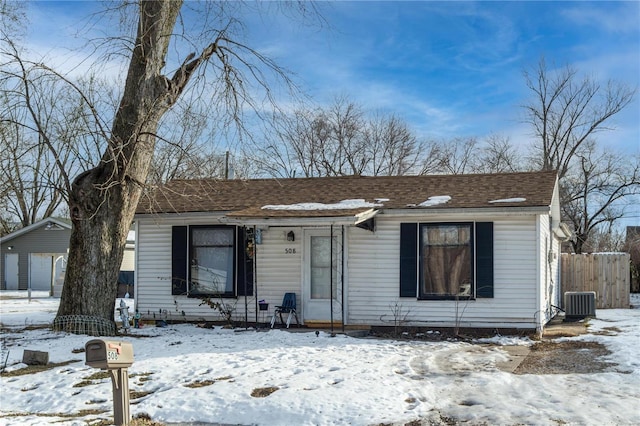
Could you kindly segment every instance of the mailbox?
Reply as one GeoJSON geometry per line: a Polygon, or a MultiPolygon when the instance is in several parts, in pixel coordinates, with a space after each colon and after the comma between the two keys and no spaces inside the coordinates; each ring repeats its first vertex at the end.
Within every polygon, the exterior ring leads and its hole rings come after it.
{"type": "Polygon", "coordinates": [[[114,369],[127,368],[131,366],[133,362],[133,348],[131,343],[119,341],[112,341],[100,339],[95,339],[87,342],[85,346],[86,362],[85,364],[92,367],[102,369],[114,369]]]}

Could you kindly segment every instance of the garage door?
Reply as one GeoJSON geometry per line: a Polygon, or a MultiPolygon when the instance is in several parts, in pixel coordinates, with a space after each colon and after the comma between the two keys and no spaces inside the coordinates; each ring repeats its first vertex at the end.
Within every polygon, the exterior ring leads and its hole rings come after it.
{"type": "Polygon", "coordinates": [[[53,255],[49,254],[35,253],[30,253],[30,282],[32,290],[42,290],[49,291],[51,288],[52,261],[53,255]]]}

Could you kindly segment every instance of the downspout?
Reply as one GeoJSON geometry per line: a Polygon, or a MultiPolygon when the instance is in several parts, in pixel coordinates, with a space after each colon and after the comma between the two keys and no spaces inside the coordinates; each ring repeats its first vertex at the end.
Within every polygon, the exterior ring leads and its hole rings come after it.
{"type": "Polygon", "coordinates": [[[341,225],[341,258],[342,256],[341,267],[340,279],[341,285],[341,300],[342,322],[342,333],[345,334],[345,324],[346,320],[345,315],[345,302],[344,279],[344,274],[345,252],[344,248],[345,246],[345,229],[344,225],[341,225]]]}
{"type": "Polygon", "coordinates": [[[541,314],[541,300],[542,278],[540,268],[541,261],[540,257],[541,247],[541,240],[540,236],[541,232],[540,215],[536,215],[536,253],[535,266],[536,275],[535,298],[535,303],[533,319],[537,334],[541,337],[543,331],[540,325],[541,323],[539,318],[541,314]]]}

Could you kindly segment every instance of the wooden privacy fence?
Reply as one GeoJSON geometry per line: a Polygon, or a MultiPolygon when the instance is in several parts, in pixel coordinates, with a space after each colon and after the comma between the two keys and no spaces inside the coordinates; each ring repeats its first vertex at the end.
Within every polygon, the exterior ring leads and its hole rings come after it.
{"type": "Polygon", "coordinates": [[[626,253],[611,253],[573,254],[563,253],[561,257],[561,286],[562,292],[573,291],[596,291],[596,308],[600,309],[611,308],[630,308],[630,255],[626,253]]]}

